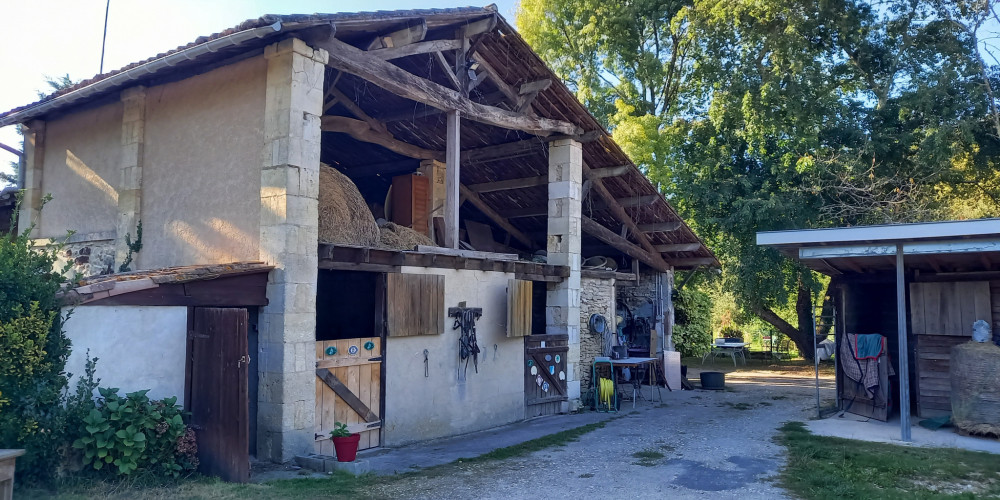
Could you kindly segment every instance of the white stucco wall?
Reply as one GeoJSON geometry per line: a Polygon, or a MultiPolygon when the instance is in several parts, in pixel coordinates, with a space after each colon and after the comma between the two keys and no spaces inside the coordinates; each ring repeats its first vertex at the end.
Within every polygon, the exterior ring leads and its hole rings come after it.
{"type": "Polygon", "coordinates": [[[515,276],[509,273],[403,267],[402,273],[425,274],[440,274],[445,276],[445,311],[463,301],[470,307],[483,307],[483,315],[476,324],[478,344],[483,351],[480,355],[478,374],[470,361],[467,372],[459,358],[459,331],[452,329],[453,319],[446,319],[445,330],[440,336],[388,337],[385,350],[386,381],[385,385],[384,444],[392,446],[495,427],[524,418],[523,338],[506,338],[507,284],[515,276]],[[424,349],[428,350],[428,377],[424,371],[424,349]]]}
{"type": "Polygon", "coordinates": [[[72,343],[72,351],[65,370],[73,375],[70,384],[71,391],[75,388],[76,378],[84,373],[88,348],[90,358],[97,357],[96,376],[101,379],[100,387],[119,387],[122,393],[150,389],[148,396],[154,400],[177,395],[179,404],[184,404],[187,308],[174,306],[81,306],[74,308],[64,330],[72,343]]]}
{"type": "Polygon", "coordinates": [[[260,56],[226,66],[184,80],[147,89],[143,174],[142,215],[144,246],[137,261],[143,269],[171,266],[227,262],[258,259],[260,196],[266,78],[266,61],[260,56]]]}

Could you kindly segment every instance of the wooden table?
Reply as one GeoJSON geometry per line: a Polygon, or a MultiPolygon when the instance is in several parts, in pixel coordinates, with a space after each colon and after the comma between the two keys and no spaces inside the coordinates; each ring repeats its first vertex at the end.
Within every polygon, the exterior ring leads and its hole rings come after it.
{"type": "MultiPolygon", "coordinates": [[[[623,368],[626,367],[637,368],[643,365],[649,365],[650,397],[650,402],[653,402],[653,390],[655,386],[655,365],[658,361],[658,358],[636,357],[631,357],[619,359],[614,359],[607,357],[596,357],[592,366],[592,378],[595,388],[595,408],[599,406],[599,386],[598,379],[596,375],[596,366],[603,363],[611,366],[612,376],[614,380],[614,371],[615,367],[623,368]]],[[[639,394],[637,379],[633,377],[633,408],[635,408],[635,402],[639,394]]],[[[615,390],[615,406],[617,406],[617,390],[615,390]]],[[[660,400],[662,403],[662,394],[660,394],[660,400]]],[[[657,391],[660,389],[656,387],[657,391]]]]}
{"type": "Polygon", "coordinates": [[[13,494],[15,464],[16,458],[24,454],[26,450],[20,449],[0,449],[0,500],[12,500],[13,494]]]}

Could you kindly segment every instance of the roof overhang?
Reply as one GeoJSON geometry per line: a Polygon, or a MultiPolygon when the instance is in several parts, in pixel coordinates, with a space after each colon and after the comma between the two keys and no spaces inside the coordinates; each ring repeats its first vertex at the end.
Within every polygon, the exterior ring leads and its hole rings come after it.
{"type": "Polygon", "coordinates": [[[757,245],[776,248],[788,257],[798,260],[808,267],[824,274],[832,275],[882,272],[892,270],[897,252],[900,246],[908,268],[933,272],[962,272],[993,271],[1000,268],[1000,218],[964,221],[955,221],[816,229],[761,232],[757,234],[757,245]]]}

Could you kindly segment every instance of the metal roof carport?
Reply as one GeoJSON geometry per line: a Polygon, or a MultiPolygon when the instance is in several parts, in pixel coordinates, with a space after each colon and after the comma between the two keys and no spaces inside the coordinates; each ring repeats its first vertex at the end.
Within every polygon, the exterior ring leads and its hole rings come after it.
{"type": "MultiPolygon", "coordinates": [[[[757,245],[775,248],[790,258],[795,259],[811,269],[829,276],[858,275],[895,271],[898,339],[900,353],[908,353],[906,294],[907,277],[930,274],[950,277],[975,276],[985,279],[991,274],[997,278],[1000,274],[1000,219],[953,221],[796,230],[757,232],[757,245]]],[[[900,392],[899,401],[902,441],[910,441],[910,400],[908,356],[899,354],[900,392]]]]}

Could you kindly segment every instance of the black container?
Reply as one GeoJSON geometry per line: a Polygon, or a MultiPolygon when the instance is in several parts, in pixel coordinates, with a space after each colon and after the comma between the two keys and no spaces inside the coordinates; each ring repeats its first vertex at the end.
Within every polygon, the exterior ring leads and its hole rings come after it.
{"type": "Polygon", "coordinates": [[[701,372],[700,377],[702,389],[711,390],[725,390],[725,373],[721,372],[701,372]]]}

